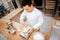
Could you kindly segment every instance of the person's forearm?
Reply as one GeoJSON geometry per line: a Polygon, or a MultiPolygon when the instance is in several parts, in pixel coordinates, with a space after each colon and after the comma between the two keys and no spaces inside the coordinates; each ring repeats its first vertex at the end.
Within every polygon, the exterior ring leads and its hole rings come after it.
{"type": "Polygon", "coordinates": [[[34,25],[33,28],[37,30],[39,30],[41,25],[42,25],[42,23],[38,23],[34,25]]]}
{"type": "Polygon", "coordinates": [[[42,17],[38,19],[38,22],[32,27],[38,30],[40,30],[40,28],[43,23],[43,17],[42,17]]]}

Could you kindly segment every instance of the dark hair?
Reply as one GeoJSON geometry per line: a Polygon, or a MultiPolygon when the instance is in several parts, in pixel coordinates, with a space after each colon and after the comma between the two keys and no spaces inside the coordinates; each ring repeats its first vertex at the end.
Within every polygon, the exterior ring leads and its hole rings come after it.
{"type": "Polygon", "coordinates": [[[32,2],[31,0],[23,0],[22,2],[22,6],[26,6],[27,5],[31,6],[32,2]]]}

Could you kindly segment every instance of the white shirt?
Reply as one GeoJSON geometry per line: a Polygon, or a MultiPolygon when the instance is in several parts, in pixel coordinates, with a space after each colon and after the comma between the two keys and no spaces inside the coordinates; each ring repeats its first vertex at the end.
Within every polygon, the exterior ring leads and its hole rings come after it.
{"type": "Polygon", "coordinates": [[[41,11],[35,8],[34,9],[32,12],[28,12],[25,10],[23,11],[20,17],[20,21],[25,21],[27,26],[32,27],[34,27],[36,29],[40,29],[40,27],[43,23],[43,16],[41,11]]]}

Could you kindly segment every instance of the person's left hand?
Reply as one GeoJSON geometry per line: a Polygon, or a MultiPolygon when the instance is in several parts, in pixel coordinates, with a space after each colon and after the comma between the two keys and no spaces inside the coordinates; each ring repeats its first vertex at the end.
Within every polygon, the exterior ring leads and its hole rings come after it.
{"type": "Polygon", "coordinates": [[[36,31],[41,31],[37,29],[33,27],[32,27],[32,30],[38,32],[36,31]]]}

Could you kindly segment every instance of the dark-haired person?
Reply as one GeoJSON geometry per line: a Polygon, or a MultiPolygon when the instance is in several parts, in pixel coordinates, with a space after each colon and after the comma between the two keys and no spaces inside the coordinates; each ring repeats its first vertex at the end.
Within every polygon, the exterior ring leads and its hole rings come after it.
{"type": "MultiPolygon", "coordinates": [[[[43,23],[43,16],[41,11],[34,7],[31,0],[25,0],[22,2],[22,6],[24,10],[21,15],[20,18],[20,23],[26,22],[27,27],[31,27],[32,30],[37,29],[35,30],[40,30],[40,27],[43,23]]],[[[41,36],[36,36],[39,37],[41,36]]],[[[37,37],[37,39],[38,39],[38,38],[37,37]]],[[[39,38],[39,40],[40,40],[40,39],[39,38]]]]}

